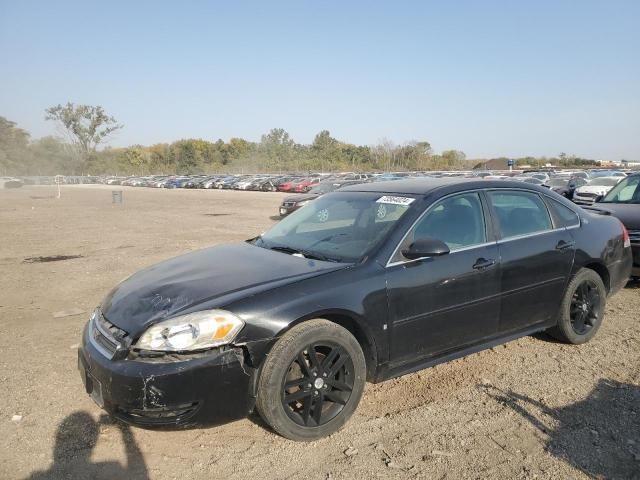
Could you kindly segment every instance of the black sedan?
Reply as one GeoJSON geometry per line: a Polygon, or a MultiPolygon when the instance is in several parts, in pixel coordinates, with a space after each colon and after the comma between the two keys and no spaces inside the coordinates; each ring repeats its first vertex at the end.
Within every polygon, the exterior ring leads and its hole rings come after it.
{"type": "Polygon", "coordinates": [[[260,236],[245,242],[201,250],[177,257],[137,272],[114,288],[95,311],[84,331],[77,361],[86,390],[101,407],[124,421],[145,426],[216,424],[244,417],[255,409],[280,435],[297,440],[312,440],[331,434],[344,425],[359,404],[366,381],[379,382],[465,355],[545,329],[566,343],[581,344],[591,339],[602,324],[606,300],[624,286],[631,274],[631,252],[623,225],[615,217],[590,213],[544,187],[509,181],[431,178],[354,185],[320,197],[289,216],[260,236]]]}
{"type": "Polygon", "coordinates": [[[547,186],[557,193],[571,200],[575,191],[578,187],[586,185],[588,182],[584,178],[572,176],[570,177],[554,177],[550,178],[547,182],[547,186]]]}

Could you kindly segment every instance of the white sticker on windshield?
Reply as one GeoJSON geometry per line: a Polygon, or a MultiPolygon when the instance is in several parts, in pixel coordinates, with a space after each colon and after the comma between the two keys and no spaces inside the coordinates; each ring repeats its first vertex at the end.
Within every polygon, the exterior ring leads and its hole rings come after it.
{"type": "Polygon", "coordinates": [[[398,196],[384,196],[376,200],[376,203],[380,203],[398,205],[402,205],[406,206],[411,204],[415,200],[414,198],[398,196]]]}

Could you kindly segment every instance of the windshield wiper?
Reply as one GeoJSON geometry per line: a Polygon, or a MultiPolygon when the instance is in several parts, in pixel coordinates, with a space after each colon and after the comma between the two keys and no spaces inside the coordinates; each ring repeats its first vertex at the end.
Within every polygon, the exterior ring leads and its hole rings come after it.
{"type": "Polygon", "coordinates": [[[267,247],[268,249],[285,253],[292,254],[303,254],[300,250],[293,248],[285,246],[281,246],[275,245],[276,246],[271,246],[267,247]]]}
{"type": "Polygon", "coordinates": [[[301,249],[292,248],[292,247],[277,245],[267,247],[271,250],[278,251],[285,253],[302,255],[306,258],[319,260],[321,261],[340,262],[340,259],[335,258],[324,255],[317,252],[313,252],[301,249]]]}

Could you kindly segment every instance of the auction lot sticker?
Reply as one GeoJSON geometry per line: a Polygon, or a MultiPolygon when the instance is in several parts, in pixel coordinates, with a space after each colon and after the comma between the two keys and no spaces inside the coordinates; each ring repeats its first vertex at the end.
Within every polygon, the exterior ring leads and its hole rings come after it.
{"type": "Polygon", "coordinates": [[[382,196],[375,203],[380,203],[398,205],[402,205],[406,206],[411,204],[416,198],[405,197],[399,196],[382,196]]]}

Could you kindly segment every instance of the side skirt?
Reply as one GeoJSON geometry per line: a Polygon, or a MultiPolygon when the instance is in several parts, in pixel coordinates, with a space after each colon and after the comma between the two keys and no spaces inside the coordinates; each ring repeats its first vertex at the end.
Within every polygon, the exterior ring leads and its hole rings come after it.
{"type": "Polygon", "coordinates": [[[390,379],[408,374],[460,358],[487,349],[539,332],[544,331],[549,327],[546,325],[537,325],[535,326],[515,333],[500,337],[495,338],[486,342],[475,344],[465,348],[433,357],[429,358],[422,358],[414,362],[397,364],[390,363],[382,367],[376,377],[375,384],[390,379]]]}

